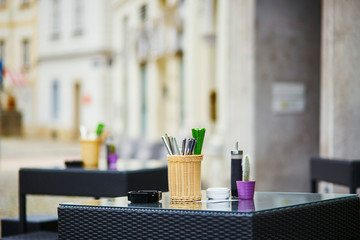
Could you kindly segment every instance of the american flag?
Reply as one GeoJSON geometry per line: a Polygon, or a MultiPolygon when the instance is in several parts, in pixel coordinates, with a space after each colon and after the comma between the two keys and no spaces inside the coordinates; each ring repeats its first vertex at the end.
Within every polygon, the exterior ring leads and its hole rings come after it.
{"type": "Polygon", "coordinates": [[[6,81],[10,81],[13,86],[18,87],[22,87],[26,86],[26,81],[24,73],[21,71],[17,71],[8,69],[4,69],[4,77],[6,81]]]}

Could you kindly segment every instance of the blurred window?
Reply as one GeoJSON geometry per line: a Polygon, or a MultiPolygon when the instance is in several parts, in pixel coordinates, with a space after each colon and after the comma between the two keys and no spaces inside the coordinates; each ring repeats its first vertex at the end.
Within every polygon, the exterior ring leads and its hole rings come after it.
{"type": "Polygon", "coordinates": [[[128,80],[129,82],[128,75],[128,63],[129,49],[128,32],[129,26],[128,22],[129,22],[127,17],[126,16],[123,20],[123,30],[122,34],[123,38],[123,54],[124,52],[123,59],[123,104],[124,134],[126,136],[128,136],[128,114],[129,110],[128,101],[128,85],[129,87],[128,80]]]}
{"type": "Polygon", "coordinates": [[[83,0],[74,0],[74,35],[80,35],[82,34],[83,26],[83,6],[84,8],[83,0]]]}
{"type": "Polygon", "coordinates": [[[216,4],[214,0],[207,0],[205,3],[204,15],[203,20],[203,35],[206,36],[211,36],[215,35],[216,14],[216,4]]]}
{"type": "Polygon", "coordinates": [[[181,126],[184,126],[185,120],[185,90],[184,73],[184,59],[182,53],[180,56],[180,120],[181,126]]]}
{"type": "Polygon", "coordinates": [[[57,38],[59,37],[60,29],[60,0],[53,0],[52,3],[53,4],[52,9],[52,30],[53,38],[57,38]]]}
{"type": "Polygon", "coordinates": [[[59,114],[59,84],[58,80],[54,80],[52,86],[52,115],[53,119],[57,119],[59,114]]]}
{"type": "Polygon", "coordinates": [[[142,65],[141,66],[141,125],[141,133],[144,138],[146,135],[146,129],[147,111],[147,107],[146,100],[147,96],[146,91],[146,65],[144,64],[142,65]]]}
{"type": "Polygon", "coordinates": [[[30,0],[21,0],[20,5],[20,9],[25,9],[29,7],[30,5],[30,0]]]}
{"type": "Polygon", "coordinates": [[[27,39],[23,41],[23,67],[26,68],[29,66],[30,62],[30,44],[29,39],[28,41],[27,39]]]}
{"type": "Polygon", "coordinates": [[[217,118],[217,107],[216,109],[217,102],[216,104],[217,100],[217,94],[215,90],[212,90],[210,93],[210,120],[214,123],[216,122],[217,118]]]}
{"type": "Polygon", "coordinates": [[[0,40],[0,58],[2,61],[2,63],[4,63],[5,57],[5,42],[4,40],[0,40]]]}
{"type": "Polygon", "coordinates": [[[6,0],[0,0],[0,8],[6,8],[6,0]]]}
{"type": "Polygon", "coordinates": [[[147,7],[148,6],[144,5],[140,8],[140,18],[143,22],[144,21],[147,19],[147,7]]]}
{"type": "Polygon", "coordinates": [[[148,6],[144,5],[139,9],[141,23],[139,36],[137,49],[138,53],[138,59],[141,63],[142,62],[146,61],[146,58],[149,51],[149,45],[147,31],[146,27],[147,11],[147,7],[148,6]]]}

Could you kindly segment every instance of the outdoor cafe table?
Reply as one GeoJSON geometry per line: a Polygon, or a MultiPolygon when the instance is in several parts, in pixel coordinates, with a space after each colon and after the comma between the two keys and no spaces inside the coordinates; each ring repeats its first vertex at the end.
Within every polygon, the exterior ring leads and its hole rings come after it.
{"type": "Polygon", "coordinates": [[[20,232],[26,232],[26,226],[25,222],[26,216],[26,194],[49,195],[80,196],[88,196],[97,198],[104,197],[113,197],[126,196],[128,191],[143,189],[158,189],[163,191],[167,191],[167,163],[157,160],[119,160],[117,164],[116,169],[110,170],[105,166],[101,166],[98,168],[69,168],[63,167],[41,168],[23,168],[19,170],[19,200],[20,232]]]}
{"type": "MultiPolygon", "coordinates": [[[[58,208],[59,226],[59,240],[86,239],[211,239],[359,239],[359,199],[357,195],[341,194],[293,193],[282,193],[256,192],[253,200],[228,201],[215,203],[203,202],[171,202],[167,193],[163,194],[163,198],[159,203],[143,204],[132,204],[124,197],[87,201],[79,203],[60,204],[58,208]]],[[[206,200],[204,192],[202,200],[206,200]]]]}

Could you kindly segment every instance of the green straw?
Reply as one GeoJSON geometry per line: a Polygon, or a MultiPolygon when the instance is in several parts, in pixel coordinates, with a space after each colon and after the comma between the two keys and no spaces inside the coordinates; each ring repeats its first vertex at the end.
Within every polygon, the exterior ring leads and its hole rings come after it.
{"type": "Polygon", "coordinates": [[[196,155],[200,155],[202,151],[202,149],[205,133],[206,129],[204,128],[201,129],[197,128],[193,128],[192,131],[192,135],[197,141],[194,151],[195,156],[196,155]]]}
{"type": "Polygon", "coordinates": [[[104,124],[100,123],[99,123],[97,127],[96,134],[98,136],[100,136],[102,133],[104,128],[104,124]]]}

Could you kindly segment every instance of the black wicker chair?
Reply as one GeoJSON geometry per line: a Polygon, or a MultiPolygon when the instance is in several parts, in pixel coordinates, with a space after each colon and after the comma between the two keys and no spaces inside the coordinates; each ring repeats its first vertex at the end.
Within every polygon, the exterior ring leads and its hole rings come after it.
{"type": "Polygon", "coordinates": [[[351,193],[355,194],[358,187],[360,187],[360,160],[347,160],[333,159],[317,157],[312,157],[310,160],[310,169],[311,191],[314,193],[318,191],[317,185],[318,181],[324,181],[345,186],[349,187],[351,193]]]}

